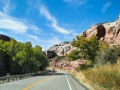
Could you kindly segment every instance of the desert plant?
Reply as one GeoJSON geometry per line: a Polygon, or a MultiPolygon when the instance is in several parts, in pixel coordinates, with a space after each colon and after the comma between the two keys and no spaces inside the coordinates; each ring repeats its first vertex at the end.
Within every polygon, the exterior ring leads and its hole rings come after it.
{"type": "Polygon", "coordinates": [[[98,52],[96,58],[97,64],[101,64],[99,65],[110,63],[110,64],[114,64],[118,61],[117,60],[120,56],[120,46],[115,46],[111,47],[109,49],[109,47],[103,50],[98,52]]]}

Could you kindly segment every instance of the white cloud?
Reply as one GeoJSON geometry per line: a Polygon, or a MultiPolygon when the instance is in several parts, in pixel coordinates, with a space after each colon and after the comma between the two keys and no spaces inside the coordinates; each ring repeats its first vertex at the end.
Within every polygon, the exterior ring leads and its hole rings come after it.
{"type": "Polygon", "coordinates": [[[58,37],[54,36],[46,42],[50,43],[49,44],[53,45],[58,44],[62,42],[58,37]]]}
{"type": "Polygon", "coordinates": [[[41,42],[40,41],[41,44],[40,45],[42,46],[43,50],[47,50],[48,49],[52,46],[56,44],[58,44],[62,42],[61,39],[60,39],[56,36],[54,36],[50,38],[47,40],[43,40],[45,41],[40,40],[41,42]]]}
{"type": "MultiPolygon", "coordinates": [[[[41,43],[46,43],[44,45],[46,44],[46,45],[52,46],[56,44],[58,44],[62,42],[61,39],[58,38],[57,36],[52,36],[52,37],[45,40],[41,40],[39,39],[39,42],[41,42],[41,43]]],[[[34,40],[36,37],[35,38],[33,37],[34,40]]],[[[31,38],[32,38],[32,37],[31,38]]]]}
{"type": "Polygon", "coordinates": [[[14,7],[15,9],[15,4],[12,3],[12,5],[10,0],[1,0],[2,4],[3,4],[2,11],[5,13],[10,13],[10,12],[14,7]]]}
{"type": "Polygon", "coordinates": [[[4,14],[5,13],[0,12],[0,28],[4,29],[8,29],[16,32],[24,32],[22,33],[26,32],[26,31],[28,28],[24,23],[19,20],[18,20],[15,18],[13,18],[4,14]]]}
{"type": "Polygon", "coordinates": [[[29,28],[31,28],[32,29],[34,33],[39,34],[41,33],[39,32],[43,31],[35,25],[32,25],[28,24],[29,28]]]}
{"type": "Polygon", "coordinates": [[[25,34],[26,36],[32,39],[34,40],[32,41],[40,42],[40,39],[36,36],[29,34],[25,34]]]}
{"type": "Polygon", "coordinates": [[[4,4],[3,11],[3,12],[8,13],[9,11],[10,5],[10,1],[8,0],[2,0],[3,4],[4,4]]]}
{"type": "Polygon", "coordinates": [[[69,30],[65,29],[62,27],[58,26],[58,23],[56,19],[52,16],[48,10],[44,5],[40,5],[39,10],[42,15],[48,20],[51,21],[51,25],[47,25],[50,26],[56,30],[58,32],[65,34],[70,34],[72,32],[69,30]]]}
{"type": "Polygon", "coordinates": [[[49,19],[52,23],[57,24],[57,22],[55,18],[51,15],[47,8],[43,5],[41,5],[39,9],[41,13],[41,14],[45,16],[48,21],[49,19]]]}
{"type": "Polygon", "coordinates": [[[31,14],[31,11],[38,8],[39,4],[40,2],[41,4],[41,0],[26,0],[28,5],[28,10],[27,8],[26,14],[29,14],[29,11],[31,14]]]}
{"type": "Polygon", "coordinates": [[[70,31],[69,31],[61,27],[56,24],[52,24],[51,27],[52,27],[59,32],[60,32],[64,34],[70,34],[72,32],[70,31]]]}
{"type": "Polygon", "coordinates": [[[29,30],[31,30],[35,33],[38,33],[39,34],[40,29],[35,25],[34,25],[23,19],[21,19],[14,17],[10,16],[9,14],[12,8],[13,10],[15,7],[15,5],[13,1],[11,4],[11,0],[1,0],[2,6],[2,10],[0,12],[0,28],[2,29],[6,29],[10,31],[12,31],[16,33],[25,33],[29,30]]]}
{"type": "Polygon", "coordinates": [[[63,1],[69,4],[81,6],[80,5],[86,4],[86,0],[65,0],[63,1]]]}
{"type": "Polygon", "coordinates": [[[13,17],[10,16],[0,11],[0,28],[10,30],[17,33],[25,33],[29,30],[32,29],[34,32],[39,33],[40,30],[37,26],[33,25],[29,24],[31,23],[26,22],[23,20],[13,17]]]}
{"type": "Polygon", "coordinates": [[[107,2],[103,7],[102,9],[102,13],[105,13],[110,6],[111,6],[111,2],[107,2]]]}

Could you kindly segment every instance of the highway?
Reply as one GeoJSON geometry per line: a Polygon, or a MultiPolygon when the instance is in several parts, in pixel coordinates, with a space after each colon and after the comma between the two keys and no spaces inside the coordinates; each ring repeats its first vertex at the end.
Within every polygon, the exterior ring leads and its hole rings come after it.
{"type": "Polygon", "coordinates": [[[17,81],[7,83],[3,84],[0,84],[0,90],[88,90],[88,89],[84,87],[84,86],[80,84],[70,75],[66,72],[64,71],[58,70],[55,72],[50,72],[46,75],[42,76],[37,76],[30,78],[17,81]]]}

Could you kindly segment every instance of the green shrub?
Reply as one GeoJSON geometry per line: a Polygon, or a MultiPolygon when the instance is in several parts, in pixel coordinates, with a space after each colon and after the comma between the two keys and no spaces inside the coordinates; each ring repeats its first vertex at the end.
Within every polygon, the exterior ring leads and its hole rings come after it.
{"type": "Polygon", "coordinates": [[[86,64],[82,64],[76,69],[79,70],[85,70],[91,68],[93,66],[86,64]]]}
{"type": "Polygon", "coordinates": [[[112,85],[113,86],[114,86],[118,89],[120,89],[119,85],[120,87],[120,79],[119,81],[120,77],[120,73],[116,71],[113,71],[109,72],[104,72],[97,74],[102,77],[97,79],[98,84],[102,87],[107,88],[110,90],[112,85]],[[104,79],[101,79],[102,78],[104,79]],[[99,81],[99,82],[98,83],[98,81],[99,81]]]}
{"type": "Polygon", "coordinates": [[[97,64],[101,64],[99,65],[104,64],[108,64],[106,63],[114,64],[118,61],[117,60],[120,56],[120,46],[112,46],[114,47],[107,48],[102,51],[103,52],[98,52],[96,58],[97,64]]]}
{"type": "Polygon", "coordinates": [[[68,60],[73,61],[78,59],[81,58],[80,54],[80,50],[72,50],[67,56],[68,60]]]}
{"type": "Polygon", "coordinates": [[[85,64],[81,64],[80,66],[80,70],[84,70],[88,69],[89,66],[85,64]]]}

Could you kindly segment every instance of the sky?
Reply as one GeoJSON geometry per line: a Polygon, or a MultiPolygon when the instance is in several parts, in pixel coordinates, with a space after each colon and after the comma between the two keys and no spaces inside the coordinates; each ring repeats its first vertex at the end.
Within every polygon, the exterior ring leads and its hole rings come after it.
{"type": "Polygon", "coordinates": [[[11,37],[18,41],[23,42],[31,42],[33,46],[37,45],[41,46],[43,50],[46,50],[52,46],[56,44],[58,44],[65,41],[72,41],[75,36],[78,35],[89,28],[91,26],[95,24],[100,23],[114,21],[117,19],[120,13],[120,0],[0,0],[0,34],[3,34],[11,37]]]}

